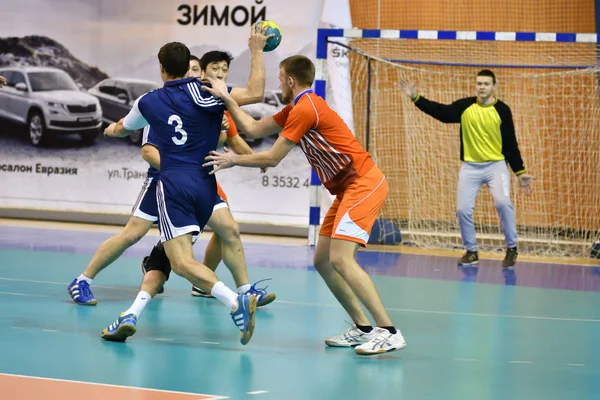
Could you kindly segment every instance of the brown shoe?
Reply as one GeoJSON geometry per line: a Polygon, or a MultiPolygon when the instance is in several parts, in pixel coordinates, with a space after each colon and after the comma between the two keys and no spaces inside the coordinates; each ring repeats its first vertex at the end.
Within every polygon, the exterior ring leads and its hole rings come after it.
{"type": "Polygon", "coordinates": [[[518,256],[517,248],[516,247],[514,248],[509,248],[507,249],[505,257],[502,263],[502,267],[505,268],[512,268],[515,266],[518,256]]]}
{"type": "Polygon", "coordinates": [[[458,260],[458,264],[461,265],[474,265],[478,264],[478,252],[476,251],[466,251],[462,258],[458,260]]]}

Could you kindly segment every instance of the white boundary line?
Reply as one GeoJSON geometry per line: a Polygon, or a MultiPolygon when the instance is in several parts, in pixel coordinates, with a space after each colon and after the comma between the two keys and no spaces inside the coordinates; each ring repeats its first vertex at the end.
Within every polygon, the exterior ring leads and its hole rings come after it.
{"type": "MultiPolygon", "coordinates": [[[[476,313],[432,310],[393,308],[386,308],[387,311],[395,312],[416,313],[430,314],[453,315],[500,318],[528,319],[535,320],[558,321],[581,322],[588,322],[599,323],[600,319],[571,318],[559,317],[537,316],[500,314],[476,313]]],[[[296,305],[318,307],[330,307],[341,308],[341,305],[318,303],[300,302],[281,300],[277,300],[277,303],[296,305]]],[[[9,281],[37,283],[43,284],[66,285],[69,283],[61,282],[21,279],[0,277],[0,281],[4,280],[9,281]]],[[[96,288],[106,288],[126,290],[139,290],[125,287],[101,286],[97,284],[96,288]]],[[[172,292],[179,294],[182,292],[172,292]]]]}

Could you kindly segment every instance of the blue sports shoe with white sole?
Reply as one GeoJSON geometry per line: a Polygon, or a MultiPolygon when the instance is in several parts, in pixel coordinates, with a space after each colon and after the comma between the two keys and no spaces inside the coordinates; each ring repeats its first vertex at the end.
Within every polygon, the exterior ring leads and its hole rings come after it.
{"type": "Polygon", "coordinates": [[[68,292],[75,303],[82,305],[96,305],[97,303],[91,290],[88,282],[84,280],[78,282],[76,277],[68,287],[68,292]]]}
{"type": "Polygon", "coordinates": [[[135,314],[130,314],[124,315],[122,312],[117,320],[102,331],[101,338],[110,341],[114,341],[123,342],[129,337],[136,333],[136,328],[137,318],[135,314]]]}
{"type": "Polygon", "coordinates": [[[276,295],[273,293],[266,293],[267,285],[263,288],[257,288],[256,285],[261,282],[266,281],[271,279],[263,279],[253,284],[250,289],[245,294],[253,294],[257,296],[257,307],[262,307],[267,305],[271,303],[276,299],[276,295]]]}
{"type": "Polygon", "coordinates": [[[242,345],[246,345],[250,340],[254,331],[254,319],[257,306],[257,296],[253,294],[245,294],[243,295],[238,295],[238,308],[234,311],[231,312],[231,316],[234,322],[240,331],[240,341],[242,345]]]}

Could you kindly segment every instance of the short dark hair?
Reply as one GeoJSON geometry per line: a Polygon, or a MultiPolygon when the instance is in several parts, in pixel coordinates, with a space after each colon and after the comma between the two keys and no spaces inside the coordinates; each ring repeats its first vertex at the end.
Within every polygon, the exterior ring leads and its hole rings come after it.
{"type": "Polygon", "coordinates": [[[230,53],[223,51],[213,50],[215,51],[210,51],[204,54],[199,61],[200,67],[204,72],[210,63],[216,63],[224,61],[226,62],[228,67],[233,59],[233,57],[230,53]]]}
{"type": "Polygon", "coordinates": [[[193,55],[190,55],[190,62],[193,61],[197,61],[198,63],[199,64],[200,64],[200,60],[197,56],[193,55]]]}
{"type": "Polygon", "coordinates": [[[168,75],[174,78],[179,78],[185,76],[189,68],[190,52],[187,46],[179,42],[169,42],[161,47],[158,54],[159,61],[168,75]]]}
{"type": "Polygon", "coordinates": [[[315,77],[315,67],[312,61],[307,57],[300,55],[296,55],[287,58],[281,61],[279,66],[282,68],[287,75],[293,78],[301,85],[311,86],[313,84],[315,77]]]}
{"type": "Polygon", "coordinates": [[[496,79],[495,75],[491,70],[485,69],[478,72],[477,76],[490,77],[492,78],[493,84],[496,84],[496,79]]]}

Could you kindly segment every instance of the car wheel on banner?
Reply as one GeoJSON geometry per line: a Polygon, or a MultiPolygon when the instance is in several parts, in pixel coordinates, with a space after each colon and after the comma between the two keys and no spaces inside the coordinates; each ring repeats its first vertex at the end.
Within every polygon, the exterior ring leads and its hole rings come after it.
{"type": "Polygon", "coordinates": [[[37,110],[35,110],[30,113],[27,126],[28,130],[29,137],[31,144],[37,147],[42,145],[46,143],[49,138],[49,134],[45,127],[44,118],[41,112],[37,110]]]}

